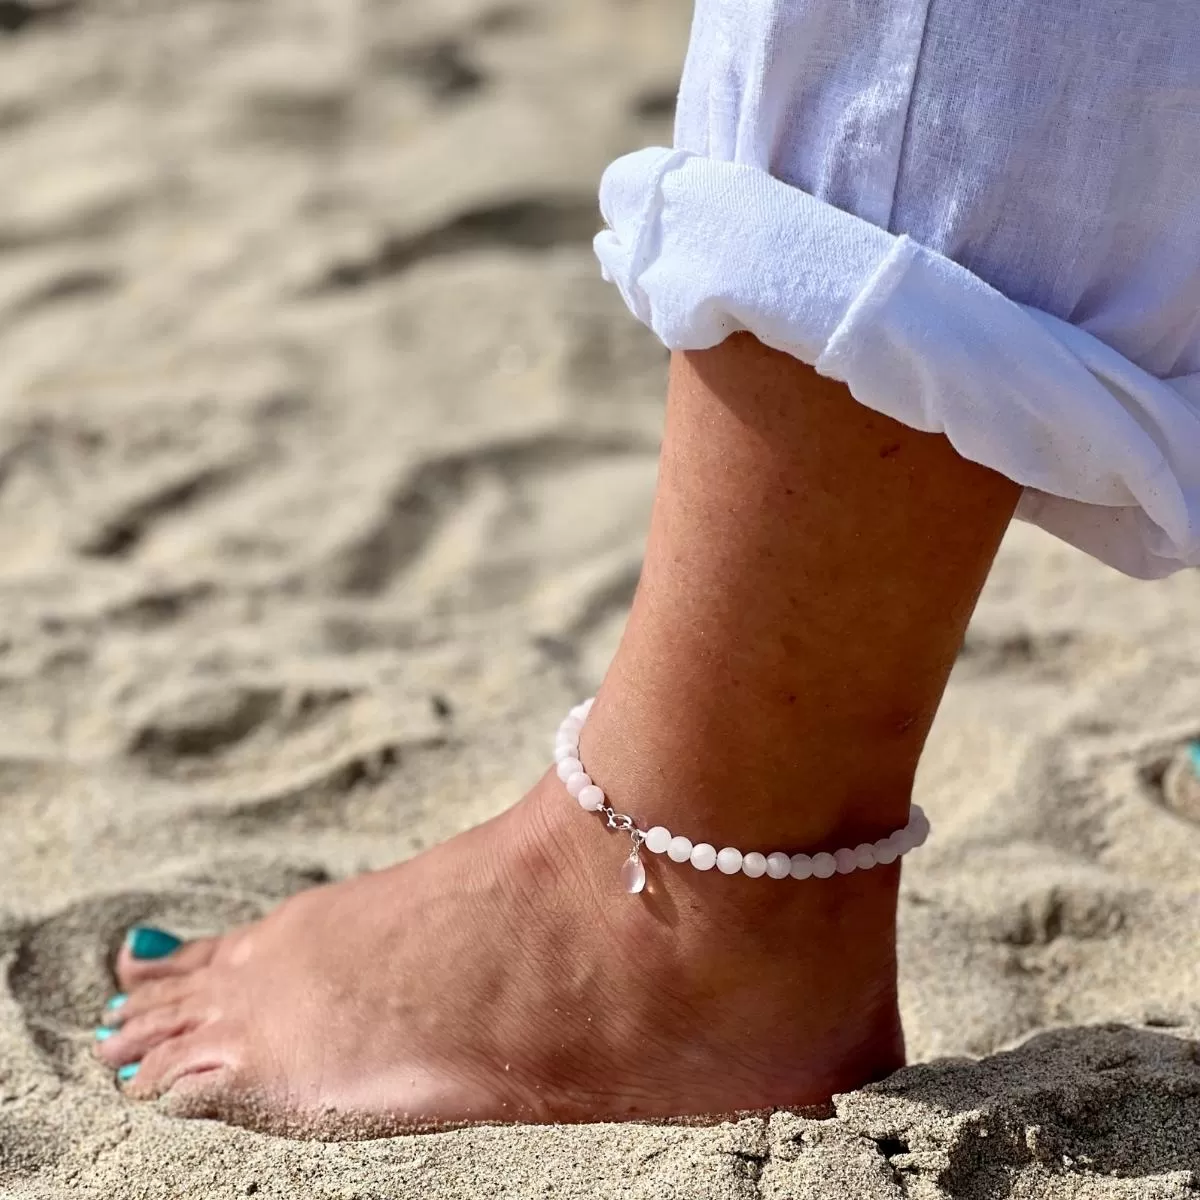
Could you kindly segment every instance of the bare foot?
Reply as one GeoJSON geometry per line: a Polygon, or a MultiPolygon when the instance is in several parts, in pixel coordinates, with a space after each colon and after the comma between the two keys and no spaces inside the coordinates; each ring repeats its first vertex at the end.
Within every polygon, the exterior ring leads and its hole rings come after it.
{"type": "Polygon", "coordinates": [[[655,858],[646,893],[628,897],[616,879],[628,843],[573,805],[551,774],[511,811],[399,866],[297,895],[260,922],[222,936],[188,943],[163,958],[137,959],[123,947],[116,972],[128,1000],[113,1015],[119,1029],[96,1049],[111,1067],[141,1062],[125,1089],[134,1098],[164,1097],[171,1111],[299,1134],[369,1136],[428,1126],[480,1121],[565,1121],[679,1117],[812,1104],[891,1072],[904,1061],[895,987],[894,927],[898,866],[809,883],[704,875],[655,858]]]}

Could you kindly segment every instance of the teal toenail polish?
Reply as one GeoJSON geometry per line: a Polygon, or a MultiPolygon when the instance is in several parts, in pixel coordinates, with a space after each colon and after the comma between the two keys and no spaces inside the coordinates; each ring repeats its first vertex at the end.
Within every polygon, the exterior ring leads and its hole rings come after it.
{"type": "Polygon", "coordinates": [[[127,936],[127,944],[131,953],[134,958],[143,960],[163,958],[169,956],[183,944],[181,939],[161,929],[147,926],[138,926],[130,930],[127,936]]]}
{"type": "Polygon", "coordinates": [[[131,1063],[123,1066],[118,1069],[117,1074],[118,1079],[124,1082],[131,1080],[137,1073],[141,1063],[131,1063]]]}
{"type": "Polygon", "coordinates": [[[1200,741],[1193,741],[1189,747],[1189,756],[1195,774],[1200,778],[1200,741]]]}
{"type": "Polygon", "coordinates": [[[118,1031],[108,1027],[101,1026],[94,1029],[94,1036],[97,1041],[103,1041],[114,1035],[118,1031]]]}
{"type": "Polygon", "coordinates": [[[126,1003],[128,998],[126,994],[117,994],[110,998],[105,1005],[105,1009],[109,1011],[118,1009],[126,1003]]]}

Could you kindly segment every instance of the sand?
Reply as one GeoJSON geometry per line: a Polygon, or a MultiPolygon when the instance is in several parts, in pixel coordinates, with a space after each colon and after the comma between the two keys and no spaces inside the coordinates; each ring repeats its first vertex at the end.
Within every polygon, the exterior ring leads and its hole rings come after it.
{"type": "Polygon", "coordinates": [[[906,872],[901,915],[903,1000],[914,1066],[811,1117],[780,1114],[716,1127],[486,1128],[365,1143],[292,1143],[126,1104],[88,1050],[121,931],[143,918],[196,934],[250,917],[303,885],[401,859],[510,803],[541,770],[548,735],[566,704],[594,688],[614,647],[638,571],[659,436],[666,356],[601,282],[589,248],[599,171],[617,152],[666,139],[688,14],[681,0],[396,0],[392,2],[0,0],[0,1071],[0,1195],[7,1197],[826,1197],[1176,1197],[1200,1193],[1200,800],[1182,764],[1187,739],[1200,732],[1200,581],[1193,572],[1153,586],[1124,579],[1026,527],[1013,528],[966,642],[919,783],[936,835],[906,872]]]}

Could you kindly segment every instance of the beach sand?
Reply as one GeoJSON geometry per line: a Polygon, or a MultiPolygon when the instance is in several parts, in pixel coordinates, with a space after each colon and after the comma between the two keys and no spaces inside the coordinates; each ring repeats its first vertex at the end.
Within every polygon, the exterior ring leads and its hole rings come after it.
{"type": "Polygon", "coordinates": [[[1200,578],[1192,572],[1152,586],[1125,579],[1027,527],[1013,527],[967,639],[919,781],[935,837],[906,869],[901,914],[903,1003],[914,1067],[807,1117],[781,1113],[713,1127],[487,1128],[341,1145],[282,1141],[125,1103],[89,1049],[122,931],[143,919],[192,935],[255,916],[295,889],[404,858],[511,803],[538,775],[563,708],[594,689],[614,648],[636,580],[654,477],[667,356],[602,282],[590,249],[599,172],[618,152],[666,140],[688,16],[681,0],[396,0],[392,3],[0,0],[0,1196],[17,1198],[388,1197],[1156,1198],[1200,1193],[1200,792],[1183,766],[1187,739],[1200,733],[1200,578]]]}

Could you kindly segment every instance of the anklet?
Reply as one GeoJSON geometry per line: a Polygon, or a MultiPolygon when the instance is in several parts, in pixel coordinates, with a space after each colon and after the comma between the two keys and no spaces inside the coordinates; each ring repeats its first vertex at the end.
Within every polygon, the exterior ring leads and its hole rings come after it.
{"type": "Polygon", "coordinates": [[[715,866],[722,874],[779,879],[828,878],[891,863],[925,843],[931,826],[920,805],[912,804],[908,825],[877,841],[835,851],[806,854],[743,852],[730,846],[718,851],[709,843],[694,844],[686,837],[673,835],[660,825],[643,832],[629,815],[617,813],[608,802],[603,790],[592,782],[579,757],[579,737],[594,701],[593,697],[571,709],[557,731],[554,755],[559,778],[584,810],[601,813],[610,829],[629,833],[632,841],[631,851],[620,872],[621,882],[627,892],[636,894],[645,888],[646,874],[639,855],[643,846],[652,853],[663,854],[678,864],[689,862],[699,871],[709,871],[715,866]]]}

